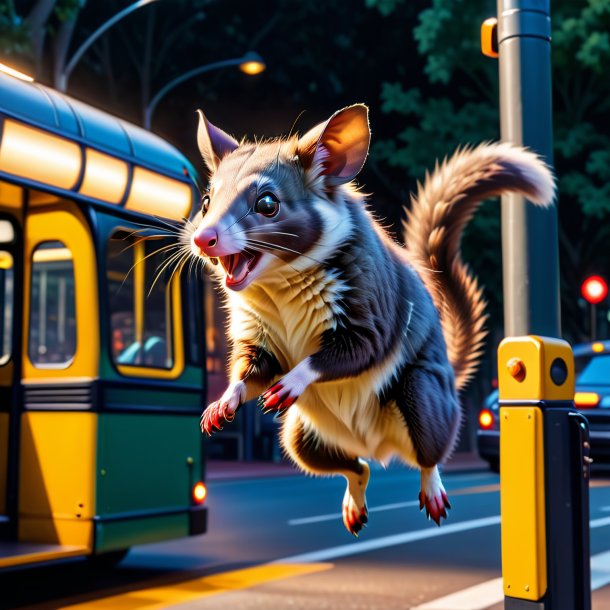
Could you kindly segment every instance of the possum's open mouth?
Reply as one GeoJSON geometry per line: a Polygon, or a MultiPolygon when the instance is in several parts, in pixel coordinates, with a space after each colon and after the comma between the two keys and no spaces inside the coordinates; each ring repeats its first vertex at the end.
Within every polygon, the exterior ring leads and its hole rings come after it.
{"type": "Polygon", "coordinates": [[[219,260],[226,272],[226,286],[232,288],[239,288],[245,281],[248,275],[255,267],[259,261],[262,255],[260,252],[253,252],[245,250],[240,253],[219,257],[219,260]]]}

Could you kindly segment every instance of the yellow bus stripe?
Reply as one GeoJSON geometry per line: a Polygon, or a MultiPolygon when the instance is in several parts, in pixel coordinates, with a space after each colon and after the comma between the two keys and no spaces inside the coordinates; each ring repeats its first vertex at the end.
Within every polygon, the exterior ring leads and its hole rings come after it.
{"type": "Polygon", "coordinates": [[[59,610],[106,610],[110,607],[114,610],[155,610],[208,597],[253,587],[270,582],[331,569],[334,564],[328,563],[294,564],[279,564],[266,564],[238,570],[216,574],[176,583],[136,590],[83,603],[70,604],[67,600],[53,606],[59,610]]]}

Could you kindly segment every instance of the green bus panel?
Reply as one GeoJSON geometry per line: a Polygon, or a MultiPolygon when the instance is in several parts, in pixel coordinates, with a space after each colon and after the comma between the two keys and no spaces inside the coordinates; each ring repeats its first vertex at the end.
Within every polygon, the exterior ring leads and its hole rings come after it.
{"type": "Polygon", "coordinates": [[[202,443],[198,417],[162,414],[100,414],[98,429],[97,482],[96,491],[96,513],[102,521],[106,518],[116,519],[137,517],[139,512],[151,516],[158,512],[186,509],[192,505],[192,488],[202,477],[202,443]]]}
{"type": "Polygon", "coordinates": [[[133,389],[128,387],[114,388],[107,388],[104,392],[104,402],[105,406],[117,408],[128,408],[132,406],[143,408],[149,407],[153,408],[157,408],[161,407],[170,412],[172,408],[193,409],[193,421],[198,422],[198,414],[201,410],[201,390],[197,390],[186,392],[178,392],[171,389],[171,382],[168,382],[166,390],[162,388],[155,388],[148,391],[140,389],[133,389]]]}
{"type": "Polygon", "coordinates": [[[178,515],[168,515],[150,518],[108,522],[96,522],[95,527],[95,552],[100,553],[125,549],[135,545],[164,541],[189,536],[189,514],[180,514],[178,515]]]}

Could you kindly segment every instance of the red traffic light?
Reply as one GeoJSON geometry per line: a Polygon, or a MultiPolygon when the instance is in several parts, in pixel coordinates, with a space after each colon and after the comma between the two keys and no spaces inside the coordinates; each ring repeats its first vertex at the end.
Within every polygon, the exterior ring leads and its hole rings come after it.
{"type": "Polygon", "coordinates": [[[591,304],[597,304],[603,301],[608,294],[608,286],[605,280],[599,276],[590,276],[581,284],[581,293],[585,300],[591,304]]]}

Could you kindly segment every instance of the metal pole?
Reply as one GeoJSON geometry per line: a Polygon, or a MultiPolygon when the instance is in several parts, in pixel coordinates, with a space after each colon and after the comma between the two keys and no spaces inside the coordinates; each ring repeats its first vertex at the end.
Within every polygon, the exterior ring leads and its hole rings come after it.
{"type": "Polygon", "coordinates": [[[119,12],[101,26],[91,35],[81,45],[74,54],[71,59],[66,65],[60,75],[57,88],[64,93],[67,89],[68,80],[74,68],[83,55],[98,38],[119,21],[136,10],[159,0],[138,0],[138,1],[119,12]]]}
{"type": "MultiPolygon", "coordinates": [[[[591,610],[589,541],[588,462],[588,423],[573,407],[573,357],[569,345],[557,339],[560,335],[559,269],[556,209],[542,210],[527,204],[523,197],[509,195],[502,200],[502,221],[505,339],[499,350],[501,425],[501,481],[503,572],[506,610],[591,610]]],[[[530,147],[552,165],[552,124],[550,38],[550,0],[498,0],[498,51],[499,59],[502,139],[530,147]]]]}
{"type": "Polygon", "coordinates": [[[590,311],[591,333],[591,340],[592,342],[596,340],[597,330],[597,317],[596,304],[592,303],[590,305],[590,311]]]}
{"type": "Polygon", "coordinates": [[[150,101],[144,112],[144,128],[150,131],[153,114],[158,104],[161,100],[169,91],[187,80],[204,73],[212,70],[241,64],[245,60],[246,56],[225,60],[212,63],[196,68],[185,73],[169,82],[161,89],[157,93],[150,101]]]}
{"type": "MultiPolygon", "coordinates": [[[[526,146],[543,156],[548,163],[552,165],[552,123],[549,0],[498,0],[498,33],[502,139],[526,146]]],[[[526,203],[523,197],[516,195],[502,197],[502,233],[505,336],[518,336],[532,334],[559,337],[561,333],[560,318],[557,213],[555,209],[542,210],[526,203]]]]}

